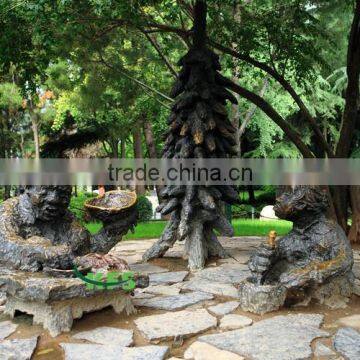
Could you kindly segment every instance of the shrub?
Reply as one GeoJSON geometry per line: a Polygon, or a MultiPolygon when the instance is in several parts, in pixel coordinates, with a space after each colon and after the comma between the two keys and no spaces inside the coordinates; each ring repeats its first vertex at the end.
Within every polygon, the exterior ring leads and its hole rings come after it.
{"type": "Polygon", "coordinates": [[[153,215],[153,211],[151,202],[144,196],[143,195],[138,197],[136,208],[137,206],[138,216],[139,222],[142,222],[151,220],[153,215]]]}
{"type": "Polygon", "coordinates": [[[235,218],[251,218],[252,212],[252,206],[247,204],[242,204],[240,205],[233,205],[232,208],[232,217],[235,218]]]}
{"type": "Polygon", "coordinates": [[[79,222],[83,223],[87,221],[84,217],[85,213],[84,208],[84,202],[89,199],[94,197],[97,195],[93,195],[90,193],[79,193],[77,197],[72,195],[71,199],[69,209],[75,216],[79,222]]]}

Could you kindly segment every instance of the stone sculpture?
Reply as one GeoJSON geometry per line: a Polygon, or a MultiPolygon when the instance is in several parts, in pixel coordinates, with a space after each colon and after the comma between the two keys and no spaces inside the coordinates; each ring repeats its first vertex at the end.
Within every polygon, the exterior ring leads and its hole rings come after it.
{"type": "MultiPolygon", "coordinates": [[[[236,130],[229,120],[225,106],[228,100],[233,103],[237,103],[236,99],[227,88],[231,82],[220,74],[221,67],[218,56],[206,46],[206,4],[202,1],[197,1],[194,10],[193,45],[189,51],[179,62],[182,68],[171,93],[172,98],[176,98],[168,122],[170,128],[166,136],[163,157],[173,159],[204,158],[224,158],[237,154],[235,147],[237,143],[236,136],[236,130]]],[[[190,269],[203,268],[207,258],[211,256],[225,257],[226,254],[214,231],[215,230],[226,236],[233,236],[233,230],[231,225],[223,214],[223,202],[232,203],[238,202],[238,194],[234,186],[211,186],[179,185],[165,187],[161,194],[163,200],[158,209],[162,215],[170,214],[170,220],[160,239],[145,253],[143,259],[147,260],[162,256],[177,240],[184,241],[190,269]]]]}
{"type": "Polygon", "coordinates": [[[72,269],[75,258],[92,252],[107,253],[136,222],[137,215],[135,210],[128,212],[127,216],[114,222],[107,222],[99,233],[93,236],[82,226],[76,220],[73,214],[68,210],[71,194],[71,186],[31,186],[25,188],[23,193],[19,196],[5,201],[0,208],[0,264],[9,268],[33,272],[40,271],[45,268],[60,269],[72,269]]]}
{"type": "Polygon", "coordinates": [[[274,310],[283,304],[289,305],[301,303],[308,303],[311,299],[315,299],[332,307],[342,307],[351,295],[353,278],[352,270],[353,258],[351,247],[348,238],[338,224],[326,216],[329,205],[327,193],[318,187],[306,186],[298,186],[292,191],[283,193],[278,199],[274,208],[276,214],[279,218],[288,220],[293,222],[293,230],[274,244],[262,244],[250,258],[248,265],[252,273],[252,277],[240,285],[240,296],[244,309],[260,313],[274,310]]]}
{"type": "MultiPolygon", "coordinates": [[[[71,193],[70,186],[31,186],[25,188],[20,196],[6,200],[0,208],[0,289],[6,291],[7,300],[4,312],[14,318],[16,311],[32,314],[34,323],[40,323],[54,336],[71,329],[73,320],[82,316],[84,312],[96,311],[111,305],[116,313],[126,311],[127,314],[134,312],[130,292],[117,281],[119,286],[96,288],[89,288],[83,279],[74,278],[76,273],[84,277],[76,268],[72,270],[75,265],[93,274],[98,272],[106,278],[107,274],[116,270],[121,278],[121,272],[129,271],[128,264],[115,254],[107,253],[136,222],[137,214],[135,206],[136,196],[129,194],[118,195],[113,193],[91,200],[92,214],[103,219],[103,228],[97,235],[92,235],[78,223],[68,209],[71,193]],[[119,197],[128,198],[125,212],[119,204],[119,197]]],[[[148,287],[149,277],[133,274],[131,280],[135,287],[148,287]]]]}

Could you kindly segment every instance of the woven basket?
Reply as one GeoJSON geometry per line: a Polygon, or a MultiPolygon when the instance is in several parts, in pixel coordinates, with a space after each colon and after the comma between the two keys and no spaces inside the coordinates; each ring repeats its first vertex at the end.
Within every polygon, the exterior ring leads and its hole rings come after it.
{"type": "Polygon", "coordinates": [[[135,192],[120,190],[106,192],[103,196],[96,197],[85,202],[84,206],[88,215],[92,218],[105,222],[109,222],[126,217],[128,213],[132,211],[134,206],[136,205],[137,197],[135,192]]]}

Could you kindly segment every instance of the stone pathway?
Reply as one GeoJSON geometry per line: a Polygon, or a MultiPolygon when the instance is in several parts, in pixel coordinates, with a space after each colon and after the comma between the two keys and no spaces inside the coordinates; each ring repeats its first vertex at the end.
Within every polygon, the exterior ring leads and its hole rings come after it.
{"type": "Polygon", "coordinates": [[[133,302],[139,312],[135,316],[117,315],[108,310],[106,320],[100,322],[102,311],[95,317],[85,317],[79,321],[81,327],[77,329],[77,321],[71,332],[52,339],[43,331],[38,338],[30,326],[22,324],[19,320],[11,321],[4,314],[0,320],[0,359],[29,359],[36,360],[51,359],[76,360],[80,359],[109,360],[115,359],[130,360],[214,360],[289,360],[312,359],[360,359],[360,251],[356,249],[354,271],[357,281],[349,308],[333,311],[323,307],[295,308],[267,314],[263,317],[244,312],[239,308],[237,284],[249,275],[246,263],[252,250],[263,239],[255,237],[241,238],[222,238],[221,242],[233,258],[213,260],[206,269],[189,274],[186,268],[186,262],[181,259],[183,245],[177,244],[161,259],[145,264],[141,264],[141,256],[155,240],[126,241],[117,245],[112,251],[127,260],[134,271],[150,275],[150,285],[147,289],[136,289],[133,302]],[[90,319],[99,319],[93,323],[90,319]],[[19,339],[19,334],[26,339],[19,339]]]}
{"type": "Polygon", "coordinates": [[[172,312],[159,315],[154,315],[138,318],[140,319],[135,320],[135,324],[142,334],[149,340],[159,340],[172,339],[178,337],[185,338],[216,327],[217,323],[217,319],[211,315],[204,309],[200,309],[192,311],[186,310],[176,312],[172,312]]]}
{"type": "Polygon", "coordinates": [[[129,346],[133,344],[133,330],[127,330],[110,327],[100,327],[93,330],[81,332],[74,335],[73,336],[74,339],[78,339],[85,340],[95,343],[105,345],[113,345],[115,344],[119,346],[125,347],[129,346]]]}

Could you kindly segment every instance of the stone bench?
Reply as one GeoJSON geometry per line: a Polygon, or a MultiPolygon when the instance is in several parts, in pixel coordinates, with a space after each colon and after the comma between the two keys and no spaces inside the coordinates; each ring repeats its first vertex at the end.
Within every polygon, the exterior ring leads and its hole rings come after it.
{"type": "Polygon", "coordinates": [[[7,299],[4,312],[14,318],[16,310],[22,312],[32,315],[34,324],[42,324],[45,329],[49,330],[50,335],[54,337],[63,332],[70,331],[74,320],[80,318],[86,313],[100,310],[111,305],[115,312],[119,314],[125,311],[127,315],[136,312],[131,300],[131,295],[120,288],[110,289],[88,290],[86,285],[82,280],[75,278],[57,278],[49,277],[42,273],[32,273],[16,271],[3,271],[0,275],[0,287],[6,291],[7,299]]]}

